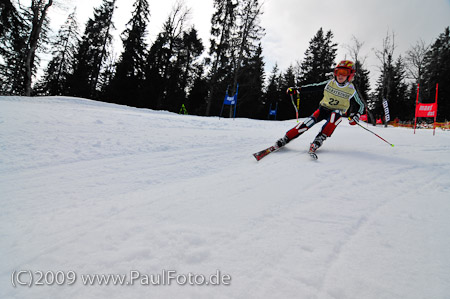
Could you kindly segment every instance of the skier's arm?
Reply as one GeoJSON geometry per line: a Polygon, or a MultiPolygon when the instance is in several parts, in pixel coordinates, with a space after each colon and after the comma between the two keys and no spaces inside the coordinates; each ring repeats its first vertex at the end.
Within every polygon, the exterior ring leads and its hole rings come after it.
{"type": "Polygon", "coordinates": [[[306,93],[323,91],[324,87],[330,80],[328,80],[323,82],[317,83],[309,84],[298,87],[289,87],[286,92],[289,95],[294,95],[301,92],[302,93],[306,93]]]}
{"type": "Polygon", "coordinates": [[[353,96],[350,100],[355,102],[356,103],[357,113],[361,114],[360,115],[364,114],[364,110],[365,106],[363,102],[360,98],[357,91],[355,89],[355,92],[353,96]]]}
{"type": "Polygon", "coordinates": [[[299,87],[299,90],[301,90],[301,93],[305,93],[322,91],[324,90],[324,86],[331,80],[328,80],[318,83],[309,84],[299,87]]]}
{"type": "Polygon", "coordinates": [[[359,122],[359,118],[364,112],[364,110],[365,106],[363,102],[360,98],[356,90],[355,91],[355,92],[351,98],[350,97],[351,105],[351,109],[346,113],[351,112],[348,114],[349,118],[349,123],[350,125],[354,125],[358,123],[359,122]]]}

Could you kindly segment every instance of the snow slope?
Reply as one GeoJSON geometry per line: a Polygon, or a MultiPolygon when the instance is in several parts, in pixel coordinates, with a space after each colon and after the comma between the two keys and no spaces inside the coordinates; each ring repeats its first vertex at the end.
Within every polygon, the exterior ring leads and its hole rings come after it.
{"type": "Polygon", "coordinates": [[[295,120],[282,122],[196,117],[126,107],[67,97],[0,97],[0,298],[432,298],[450,298],[450,133],[438,130],[435,137],[430,130],[418,130],[415,136],[410,129],[368,127],[396,145],[391,147],[361,128],[349,126],[345,120],[318,152],[319,160],[314,162],[306,153],[310,143],[320,128],[320,123],[282,150],[257,163],[250,154],[271,144],[295,124],[295,120]],[[220,285],[180,285],[172,279],[171,285],[145,285],[144,278],[174,270],[181,279],[192,275],[208,277],[219,270],[224,280],[220,285]],[[127,274],[129,280],[132,270],[142,275],[131,285],[84,285],[85,274],[127,274]],[[51,284],[51,274],[59,272],[61,284],[38,285],[40,270],[51,284]],[[69,273],[76,274],[76,281],[68,286],[69,273]],[[17,284],[29,282],[33,276],[31,287],[17,284]]]}

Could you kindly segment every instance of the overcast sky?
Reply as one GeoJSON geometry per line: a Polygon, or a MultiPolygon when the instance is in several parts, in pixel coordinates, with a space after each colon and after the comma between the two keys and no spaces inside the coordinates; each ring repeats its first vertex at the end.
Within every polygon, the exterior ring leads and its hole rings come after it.
{"type": "MultiPolygon", "coordinates": [[[[360,0],[265,0],[261,24],[265,29],[265,35],[262,41],[264,60],[266,64],[266,74],[270,73],[276,62],[283,72],[292,64],[303,59],[308,44],[321,26],[325,32],[331,30],[334,35],[334,42],[338,43],[338,60],[344,59],[348,52],[344,46],[351,44],[353,35],[364,44],[360,54],[367,57],[365,64],[371,72],[371,81],[373,85],[379,75],[378,68],[379,63],[373,51],[383,48],[382,43],[387,34],[395,34],[396,49],[394,55],[404,55],[409,48],[421,39],[427,44],[432,43],[445,28],[450,25],[450,0],[374,0],[370,1],[360,0]]],[[[210,22],[213,11],[213,0],[185,0],[185,4],[191,11],[190,21],[198,31],[205,47],[209,49],[210,22]]],[[[50,14],[52,21],[52,27],[59,28],[75,5],[77,9],[77,19],[82,31],[88,19],[93,17],[93,8],[101,6],[102,0],[75,0],[66,5],[67,11],[57,7],[52,7],[50,14]]],[[[156,35],[160,32],[163,23],[167,18],[176,0],[148,0],[150,8],[149,37],[150,42],[154,41],[156,35]]],[[[116,4],[117,8],[113,20],[117,29],[113,34],[116,36],[117,54],[119,56],[121,43],[118,37],[131,17],[133,0],[117,0],[116,4]]]]}

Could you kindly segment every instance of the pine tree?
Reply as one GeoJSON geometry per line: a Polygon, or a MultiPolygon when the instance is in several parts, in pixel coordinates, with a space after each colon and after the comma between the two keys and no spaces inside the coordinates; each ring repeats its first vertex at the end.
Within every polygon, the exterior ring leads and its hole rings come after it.
{"type": "Polygon", "coordinates": [[[366,102],[369,97],[370,86],[370,82],[369,75],[370,73],[359,60],[356,60],[355,65],[356,70],[356,74],[353,83],[362,99],[366,102]]]}
{"type": "Polygon", "coordinates": [[[74,58],[79,39],[78,22],[77,24],[75,9],[68,17],[65,23],[61,27],[55,40],[52,44],[52,58],[50,61],[42,78],[35,88],[40,93],[47,95],[60,95],[67,94],[67,81],[70,75],[73,71],[72,67],[74,62],[74,58]]]}
{"type": "Polygon", "coordinates": [[[287,89],[287,88],[296,86],[296,83],[297,79],[295,75],[294,67],[291,64],[283,75],[280,86],[283,91],[286,91],[287,89]]]}
{"type": "MultiPolygon", "coordinates": [[[[295,74],[295,70],[294,66],[290,65],[283,75],[282,73],[281,80],[279,86],[281,101],[278,107],[279,110],[277,119],[281,120],[292,119],[296,117],[295,109],[293,106],[291,97],[286,94],[286,90],[290,87],[298,86],[296,83],[298,79],[295,74]]],[[[295,106],[297,103],[297,99],[295,96],[293,98],[295,106]]],[[[302,95],[302,101],[300,101],[300,105],[301,105],[304,97],[302,95]]]]}
{"type": "MultiPolygon", "coordinates": [[[[207,116],[213,107],[214,112],[221,102],[215,99],[223,100],[223,90],[227,89],[229,96],[236,93],[238,82],[241,88],[246,85],[243,81],[243,67],[251,64],[250,60],[257,56],[258,46],[264,30],[259,24],[262,13],[262,5],[260,5],[259,0],[245,0],[237,2],[226,0],[224,1],[215,1],[216,12],[213,14],[211,35],[212,33],[210,52],[212,63],[210,74],[210,88],[207,101],[207,116]]],[[[238,105],[242,105],[242,102],[238,101],[238,105]]],[[[261,94],[262,90],[257,91],[261,94]]]]}
{"type": "MultiPolygon", "coordinates": [[[[333,70],[335,63],[337,48],[337,44],[332,41],[334,36],[330,29],[325,35],[321,27],[310,42],[309,46],[305,53],[305,58],[300,65],[301,71],[299,80],[301,85],[313,83],[322,82],[330,78],[330,74],[333,70]]],[[[299,116],[308,116],[316,109],[322,97],[318,92],[317,94],[302,94],[302,99],[300,102],[300,107],[299,116]]]]}
{"type": "MultiPolygon", "coordinates": [[[[259,25],[262,12],[262,6],[258,0],[244,0],[239,3],[237,18],[237,29],[232,40],[233,46],[233,58],[232,62],[233,66],[233,70],[232,93],[234,93],[237,87],[238,81],[241,74],[243,64],[247,64],[250,59],[261,54],[262,50],[259,44],[261,39],[264,34],[264,29],[259,25]]],[[[261,89],[257,92],[262,93],[261,89]]]]}
{"type": "Polygon", "coordinates": [[[280,71],[278,65],[279,64],[275,64],[270,74],[266,90],[264,94],[264,99],[265,103],[270,105],[270,103],[273,103],[281,101],[280,85],[281,77],[280,71]]]}
{"type": "Polygon", "coordinates": [[[182,82],[181,86],[184,88],[191,88],[193,84],[193,78],[195,78],[195,74],[199,73],[202,74],[203,70],[202,66],[198,59],[199,59],[204,50],[203,44],[201,40],[198,36],[197,30],[192,26],[188,31],[184,33],[182,45],[180,49],[180,57],[182,57],[183,64],[182,82]]]}
{"type": "Polygon", "coordinates": [[[26,70],[25,66],[27,42],[30,29],[29,25],[15,7],[10,0],[3,1],[0,4],[1,11],[0,14],[1,21],[0,34],[0,92],[4,94],[25,94],[25,76],[26,70]]]}
{"type": "Polygon", "coordinates": [[[53,4],[52,0],[45,1],[43,0],[32,1],[29,7],[19,12],[9,0],[1,4],[2,11],[0,15],[5,24],[0,27],[0,38],[3,42],[0,48],[4,63],[0,68],[0,77],[5,86],[2,85],[2,89],[10,93],[31,95],[31,90],[32,78],[35,73],[40,62],[37,52],[44,47],[47,40],[48,25],[47,12],[48,8],[53,4]]]}
{"type": "Polygon", "coordinates": [[[74,71],[69,80],[68,84],[70,95],[94,99],[98,99],[98,85],[101,71],[104,63],[107,58],[108,54],[107,50],[112,41],[112,37],[110,32],[114,27],[112,20],[116,0],[103,0],[102,6],[94,9],[94,19],[89,19],[87,23],[85,31],[75,56],[74,71]]]}
{"type": "Polygon", "coordinates": [[[408,117],[409,113],[414,109],[414,102],[408,102],[407,89],[407,85],[405,81],[406,74],[405,63],[402,57],[399,56],[394,65],[394,71],[392,83],[393,85],[390,89],[390,94],[386,96],[390,99],[389,108],[390,112],[391,120],[398,118],[404,120],[408,117]]]}
{"type": "Polygon", "coordinates": [[[180,97],[184,97],[184,91],[178,86],[180,75],[182,72],[181,67],[183,62],[180,56],[180,51],[182,40],[185,30],[185,26],[187,18],[190,12],[183,2],[177,2],[173,9],[172,13],[167,20],[163,27],[164,28],[162,33],[165,38],[166,42],[165,46],[168,48],[165,64],[162,71],[163,85],[158,97],[159,108],[174,112],[178,112],[181,106],[180,97]]]}
{"type": "Polygon", "coordinates": [[[238,4],[236,0],[214,0],[214,5],[215,11],[212,17],[211,24],[211,34],[209,54],[211,58],[211,69],[209,75],[209,89],[205,114],[209,116],[212,110],[216,110],[219,107],[218,102],[213,100],[217,98],[223,98],[225,87],[228,85],[226,77],[230,78],[232,49],[231,46],[233,33],[235,32],[237,12],[236,12],[238,4]]]}
{"type": "Polygon", "coordinates": [[[396,118],[403,120],[409,118],[410,113],[415,103],[408,101],[409,97],[407,93],[407,86],[405,82],[406,74],[405,62],[400,55],[395,61],[394,55],[395,45],[395,34],[390,35],[388,33],[383,41],[383,49],[375,52],[381,64],[380,69],[381,73],[372,99],[373,101],[370,106],[379,119],[385,113],[382,105],[383,100],[387,100],[389,109],[390,119],[393,120],[396,118]]]}
{"type": "Polygon", "coordinates": [[[252,58],[244,60],[239,78],[239,99],[237,103],[240,117],[255,118],[264,119],[266,116],[266,111],[264,111],[263,97],[264,81],[265,81],[264,64],[261,45],[259,45],[252,58]]]}
{"type": "Polygon", "coordinates": [[[53,0],[48,0],[48,2],[41,0],[31,1],[30,11],[26,15],[30,21],[31,27],[31,31],[29,34],[26,50],[25,65],[26,72],[25,73],[25,95],[30,96],[31,92],[32,78],[35,72],[38,62],[36,55],[36,51],[37,51],[41,41],[46,39],[48,27],[47,14],[49,7],[53,4],[53,0]]]}
{"type": "Polygon", "coordinates": [[[13,4],[10,0],[5,0],[0,3],[0,38],[1,38],[9,31],[14,27],[13,22],[14,24],[14,19],[18,18],[17,10],[15,8],[13,4]]]}
{"type": "Polygon", "coordinates": [[[450,120],[450,30],[447,26],[444,31],[431,46],[426,55],[425,62],[424,79],[423,94],[422,92],[424,102],[434,102],[435,96],[435,91],[436,83],[439,83],[438,96],[438,121],[450,120]]]}
{"type": "MultiPolygon", "coordinates": [[[[171,80],[168,90],[168,95],[171,99],[171,103],[172,109],[177,109],[182,105],[187,103],[188,99],[187,95],[190,89],[193,88],[194,80],[196,74],[200,74],[204,71],[198,60],[204,49],[203,44],[197,34],[197,30],[192,26],[189,30],[184,32],[182,38],[177,45],[176,56],[176,67],[172,68],[170,75],[171,80]]],[[[189,105],[186,106],[190,109],[189,105]]]]}
{"type": "Polygon", "coordinates": [[[164,46],[166,44],[164,35],[160,33],[150,48],[147,58],[147,62],[146,77],[144,84],[144,93],[147,94],[148,98],[145,103],[145,107],[152,109],[162,109],[162,103],[157,102],[158,98],[162,98],[160,94],[163,92],[163,86],[164,82],[162,74],[163,74],[165,68],[167,67],[169,54],[168,53],[168,48],[164,46]]]}
{"type": "Polygon", "coordinates": [[[405,77],[405,68],[403,60],[401,56],[394,63],[392,55],[388,54],[387,58],[383,67],[383,71],[380,76],[379,80],[377,82],[377,86],[375,92],[376,103],[374,111],[378,118],[385,114],[382,105],[382,103],[385,98],[388,102],[389,110],[391,120],[398,117],[399,119],[404,120],[409,114],[408,110],[412,107],[414,103],[407,103],[408,98],[407,93],[407,86],[404,81],[405,77]]]}
{"type": "Polygon", "coordinates": [[[187,66],[187,61],[193,61],[193,56],[196,56],[197,48],[202,47],[200,42],[196,36],[196,30],[192,30],[186,35],[185,25],[189,11],[182,2],[178,2],[174,7],[171,13],[163,26],[163,30],[159,33],[157,38],[150,49],[148,57],[148,64],[146,84],[147,93],[151,95],[153,103],[151,107],[157,109],[162,109],[174,112],[178,112],[182,104],[185,100],[186,92],[183,82],[187,84],[188,80],[182,78],[189,73],[190,66],[187,66]],[[183,43],[188,41],[188,45],[183,43]]]}
{"type": "Polygon", "coordinates": [[[305,53],[305,58],[301,64],[301,70],[300,83],[305,84],[324,81],[329,78],[329,73],[332,72],[334,68],[337,49],[337,44],[332,41],[334,34],[329,30],[325,35],[321,27],[310,42],[309,46],[305,53]]]}
{"type": "Polygon", "coordinates": [[[187,108],[190,114],[199,115],[205,115],[206,105],[206,100],[208,93],[208,80],[203,76],[204,70],[202,64],[199,64],[195,70],[193,76],[194,80],[187,99],[187,108]]]}
{"type": "Polygon", "coordinates": [[[105,102],[115,102],[107,97],[108,90],[112,83],[112,81],[116,71],[117,60],[115,50],[112,44],[108,44],[106,50],[107,56],[102,64],[97,84],[97,89],[98,99],[105,102]]]}
{"type": "MultiPolygon", "coordinates": [[[[370,94],[369,96],[370,88],[370,81],[369,77],[370,71],[366,70],[362,63],[359,60],[355,59],[356,74],[354,78],[353,83],[361,99],[365,106],[365,114],[367,111],[368,117],[368,121],[375,124],[376,120],[372,113],[369,109],[370,94]]],[[[348,109],[347,114],[358,111],[359,107],[357,107],[356,103],[352,101],[351,104],[353,105],[348,109]]]]}
{"type": "Polygon", "coordinates": [[[406,98],[405,100],[408,104],[405,108],[403,113],[404,117],[400,121],[413,122],[415,115],[415,107],[417,92],[417,84],[416,84],[412,82],[408,84],[410,85],[408,86],[407,84],[406,98]]]}
{"type": "Polygon", "coordinates": [[[133,5],[134,9],[131,19],[127,24],[125,30],[122,34],[123,50],[116,67],[115,73],[111,82],[107,88],[107,99],[111,98],[114,102],[137,107],[145,107],[145,98],[142,93],[142,88],[145,77],[145,64],[146,50],[147,46],[145,41],[146,33],[146,29],[149,19],[149,5],[147,0],[136,0],[133,5]]]}

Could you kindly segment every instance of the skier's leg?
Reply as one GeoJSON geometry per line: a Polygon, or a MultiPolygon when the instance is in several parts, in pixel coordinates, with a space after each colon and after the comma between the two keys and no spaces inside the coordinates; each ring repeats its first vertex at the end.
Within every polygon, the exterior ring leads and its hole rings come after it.
{"type": "Polygon", "coordinates": [[[315,152],[323,143],[326,139],[326,138],[331,136],[333,133],[338,124],[342,121],[342,116],[341,111],[338,110],[331,112],[330,116],[327,119],[327,121],[324,125],[321,130],[315,138],[310,147],[310,152],[315,152]]]}
{"type": "Polygon", "coordinates": [[[277,146],[280,147],[284,146],[292,140],[298,137],[302,134],[308,130],[317,123],[320,115],[320,108],[319,108],[308,118],[303,122],[297,125],[293,128],[287,132],[285,136],[277,141],[277,146]]]}

